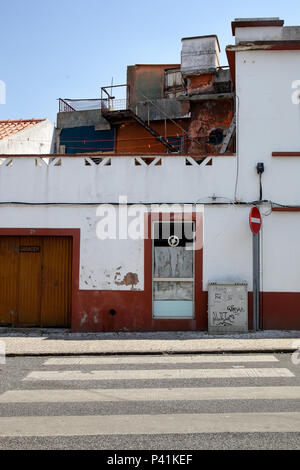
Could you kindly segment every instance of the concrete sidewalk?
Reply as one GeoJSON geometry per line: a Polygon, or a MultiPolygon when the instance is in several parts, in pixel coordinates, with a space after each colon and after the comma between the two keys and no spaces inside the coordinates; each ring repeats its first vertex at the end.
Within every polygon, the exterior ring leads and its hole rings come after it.
{"type": "Polygon", "coordinates": [[[293,352],[300,348],[300,331],[267,331],[235,335],[211,336],[204,332],[178,332],[120,333],[71,333],[67,330],[45,330],[37,329],[25,330],[0,328],[0,341],[5,342],[6,356],[32,356],[87,355],[132,354],[156,354],[215,353],[229,352],[236,353],[259,352],[293,352]]]}

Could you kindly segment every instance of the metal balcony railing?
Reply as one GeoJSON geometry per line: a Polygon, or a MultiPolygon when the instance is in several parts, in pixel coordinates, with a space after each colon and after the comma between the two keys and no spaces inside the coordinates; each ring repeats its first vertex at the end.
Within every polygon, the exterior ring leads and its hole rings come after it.
{"type": "Polygon", "coordinates": [[[101,104],[101,108],[102,110],[111,111],[117,111],[126,110],[127,108],[127,99],[114,99],[106,98],[108,99],[104,99],[100,100],[101,104]]]}
{"type": "Polygon", "coordinates": [[[63,99],[59,98],[59,112],[72,112],[76,110],[68,103],[68,102],[63,99]]]}
{"type": "Polygon", "coordinates": [[[101,109],[109,111],[119,111],[128,109],[129,99],[129,85],[125,84],[120,85],[115,85],[103,87],[101,89],[101,109]],[[118,95],[123,97],[121,98],[112,95],[113,92],[118,94],[118,95]]]}
{"type": "Polygon", "coordinates": [[[59,112],[66,112],[83,111],[88,110],[101,109],[101,100],[99,99],[69,99],[65,98],[65,99],[60,98],[59,101],[59,112]]]}

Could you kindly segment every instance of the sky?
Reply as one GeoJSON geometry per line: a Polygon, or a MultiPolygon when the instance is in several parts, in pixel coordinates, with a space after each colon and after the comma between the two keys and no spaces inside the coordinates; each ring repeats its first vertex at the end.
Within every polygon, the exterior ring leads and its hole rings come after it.
{"type": "Polygon", "coordinates": [[[231,31],[231,22],[234,18],[249,17],[279,17],[285,20],[285,25],[300,25],[300,1],[291,0],[252,0],[248,2],[240,0],[215,1],[189,0],[17,0],[10,1],[0,0],[0,55],[0,80],[6,84],[6,104],[0,104],[0,120],[15,119],[48,118],[55,122],[58,109],[58,98],[74,98],[83,99],[100,97],[100,87],[110,85],[113,79],[114,84],[126,83],[126,66],[140,63],[180,63],[181,38],[209,34],[217,34],[222,49],[221,64],[227,65],[225,50],[226,45],[235,43],[231,31]]]}

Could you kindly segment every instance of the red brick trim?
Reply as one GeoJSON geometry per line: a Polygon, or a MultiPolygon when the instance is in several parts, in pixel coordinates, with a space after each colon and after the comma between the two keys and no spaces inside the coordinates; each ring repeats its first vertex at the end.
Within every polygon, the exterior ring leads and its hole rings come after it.
{"type": "Polygon", "coordinates": [[[235,90],[236,86],[236,70],[235,51],[233,50],[229,50],[231,49],[226,48],[226,53],[230,70],[231,77],[233,85],[233,89],[235,90]]]}
{"type": "Polygon", "coordinates": [[[300,152],[272,152],[272,157],[300,157],[300,152]]]}
{"type": "Polygon", "coordinates": [[[300,207],[273,207],[272,210],[272,212],[300,212],[300,207]]]}

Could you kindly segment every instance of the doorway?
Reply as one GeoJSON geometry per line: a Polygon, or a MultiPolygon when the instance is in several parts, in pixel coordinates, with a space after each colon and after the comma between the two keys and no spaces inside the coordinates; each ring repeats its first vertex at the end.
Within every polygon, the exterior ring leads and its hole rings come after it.
{"type": "Polygon", "coordinates": [[[56,236],[43,236],[39,237],[21,236],[0,236],[0,325],[32,327],[69,327],[71,319],[72,266],[72,237],[56,236]]]}
{"type": "Polygon", "coordinates": [[[194,278],[195,268],[194,250],[193,243],[195,236],[194,221],[182,222],[173,221],[161,222],[154,221],[153,224],[153,289],[153,318],[174,318],[193,319],[195,310],[194,305],[194,298],[195,282],[194,278]]]}

